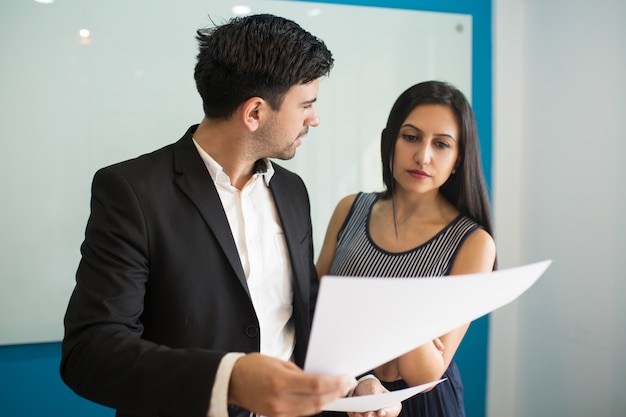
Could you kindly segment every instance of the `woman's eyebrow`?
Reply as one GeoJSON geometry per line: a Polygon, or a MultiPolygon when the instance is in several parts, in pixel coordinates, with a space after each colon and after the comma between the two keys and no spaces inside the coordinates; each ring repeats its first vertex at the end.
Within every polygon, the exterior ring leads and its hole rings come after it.
{"type": "MultiPolygon", "coordinates": [[[[436,133],[433,135],[438,137],[441,136],[447,137],[455,141],[456,142],[457,141],[455,137],[449,134],[445,133],[436,133]]],[[[406,127],[414,129],[420,132],[422,132],[423,131],[419,128],[409,123],[407,123],[403,125],[402,124],[401,129],[406,127]]]]}

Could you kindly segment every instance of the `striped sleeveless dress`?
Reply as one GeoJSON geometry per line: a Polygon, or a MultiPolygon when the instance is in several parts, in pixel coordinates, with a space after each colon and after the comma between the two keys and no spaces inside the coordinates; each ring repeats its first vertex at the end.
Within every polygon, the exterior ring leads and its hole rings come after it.
{"type": "MultiPolygon", "coordinates": [[[[377,246],[371,239],[368,227],[371,209],[379,194],[373,193],[359,193],[356,198],[344,223],[339,231],[336,252],[329,274],[341,276],[400,277],[435,277],[449,274],[456,255],[465,238],[481,226],[465,215],[460,215],[431,239],[418,247],[406,252],[398,253],[387,252],[377,246]]],[[[443,376],[446,380],[427,393],[419,394],[403,401],[401,417],[429,416],[464,417],[463,385],[456,365],[453,360],[443,376]]],[[[382,383],[390,391],[408,387],[403,380],[382,383]]]]}

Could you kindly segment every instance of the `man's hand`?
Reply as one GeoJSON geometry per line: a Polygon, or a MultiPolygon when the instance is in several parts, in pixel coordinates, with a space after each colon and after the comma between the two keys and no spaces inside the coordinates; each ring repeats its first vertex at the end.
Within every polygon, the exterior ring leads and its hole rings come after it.
{"type": "MultiPolygon", "coordinates": [[[[377,378],[370,378],[360,381],[358,385],[354,391],[353,396],[385,393],[389,392],[381,383],[377,378]]],[[[349,417],[397,417],[401,411],[402,407],[401,403],[394,404],[396,405],[375,411],[371,411],[362,413],[352,412],[348,413],[349,417]]]]}
{"type": "Polygon", "coordinates": [[[287,417],[311,415],[320,413],[326,404],[338,398],[346,396],[349,391],[355,387],[356,383],[355,378],[348,376],[335,376],[310,374],[306,373],[294,364],[256,353],[252,353],[239,358],[234,365],[229,384],[228,403],[241,407],[260,415],[271,417],[287,417]]]}

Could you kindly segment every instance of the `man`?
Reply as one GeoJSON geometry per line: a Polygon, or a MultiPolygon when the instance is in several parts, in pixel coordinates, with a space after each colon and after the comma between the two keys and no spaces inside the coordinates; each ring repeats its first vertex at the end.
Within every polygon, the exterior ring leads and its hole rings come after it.
{"type": "Polygon", "coordinates": [[[307,192],[300,178],[267,158],[291,159],[310,127],[320,124],[315,105],[320,78],[329,74],[334,59],[324,43],[291,21],[269,14],[234,19],[219,27],[197,31],[200,48],[194,75],[206,115],[199,125],[191,127],[179,141],[147,155],[98,170],[93,179],[90,217],[87,225],[74,290],[66,312],[61,368],[62,379],[79,395],[118,410],[117,416],[206,416],[247,415],[251,412],[268,416],[290,416],[318,414],[326,403],[345,395],[357,384],[352,376],[310,375],[302,371],[317,289],[317,278],[313,261],[310,209],[307,192]]]}

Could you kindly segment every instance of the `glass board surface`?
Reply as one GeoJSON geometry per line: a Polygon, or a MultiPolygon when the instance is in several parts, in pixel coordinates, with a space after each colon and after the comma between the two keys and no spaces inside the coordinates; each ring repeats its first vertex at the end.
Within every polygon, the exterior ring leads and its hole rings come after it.
{"type": "Polygon", "coordinates": [[[0,81],[0,192],[2,204],[0,247],[0,344],[10,344],[59,341],[63,334],[62,320],[73,286],[85,225],[88,217],[91,179],[98,168],[143,154],[178,140],[190,125],[200,122],[203,109],[192,78],[197,46],[194,38],[196,29],[219,23],[235,15],[234,6],[246,5],[251,13],[269,12],[290,18],[326,42],[336,60],[331,76],[321,81],[318,102],[321,126],[311,129],[293,160],[278,162],[300,174],[310,190],[316,250],[320,248],[328,220],[337,201],[347,193],[381,190],[379,136],[395,98],[410,85],[432,78],[452,82],[471,99],[472,18],[468,15],[290,1],[242,1],[58,0],[46,5],[32,0],[3,0],[0,10],[0,52],[3,60],[0,81]]]}

